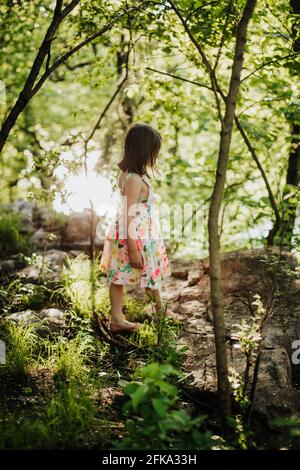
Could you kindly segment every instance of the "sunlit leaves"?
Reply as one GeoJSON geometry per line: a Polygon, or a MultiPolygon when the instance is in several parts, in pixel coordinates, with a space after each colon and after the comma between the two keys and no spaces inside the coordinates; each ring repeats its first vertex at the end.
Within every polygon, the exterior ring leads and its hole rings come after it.
{"type": "MultiPolygon", "coordinates": [[[[130,12],[122,17],[110,31],[83,48],[55,71],[18,121],[3,157],[2,197],[7,199],[9,192],[15,197],[20,194],[17,184],[19,177],[29,179],[50,176],[65,141],[71,142],[74,135],[81,139],[90,132],[115,91],[124,70],[124,64],[118,69],[118,57],[134,44],[129,61],[129,78],[103,119],[90,147],[101,151],[97,169],[114,171],[115,163],[119,160],[124,129],[128,123],[124,118],[124,106],[130,102],[133,120],[148,122],[159,129],[164,139],[158,162],[161,174],[152,182],[167,202],[193,200],[201,202],[210,196],[215,175],[220,127],[214,96],[206,87],[211,85],[202,60],[168,1],[151,2],[135,0],[81,0],[75,14],[66,19],[52,45],[51,60],[54,60],[71,47],[100,29],[128,6],[130,12]],[[198,82],[193,84],[179,78],[198,82]]],[[[251,22],[237,112],[266,172],[273,190],[278,195],[283,187],[290,143],[290,122],[299,123],[299,82],[300,58],[293,55],[292,46],[299,19],[289,11],[289,2],[263,1],[258,4],[251,22]]],[[[1,78],[6,84],[6,104],[1,104],[2,118],[17,97],[53,13],[53,2],[40,0],[36,2],[2,2],[0,8],[1,78]]],[[[235,246],[234,235],[244,232],[267,217],[271,222],[272,214],[261,177],[238,132],[234,129],[229,166],[223,239],[227,246],[235,246]]],[[[223,90],[227,90],[234,49],[234,39],[237,23],[244,5],[244,0],[233,1],[229,12],[230,1],[174,0],[189,28],[204,49],[211,64],[220,56],[216,72],[219,84],[223,90]]]]}

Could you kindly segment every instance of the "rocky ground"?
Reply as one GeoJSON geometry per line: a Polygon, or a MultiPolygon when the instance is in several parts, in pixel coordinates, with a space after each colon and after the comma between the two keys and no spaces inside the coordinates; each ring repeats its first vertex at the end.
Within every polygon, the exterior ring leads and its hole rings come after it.
{"type": "MultiPolygon", "coordinates": [[[[250,325],[254,309],[252,303],[254,294],[259,294],[266,307],[273,296],[275,282],[281,293],[272,310],[262,332],[262,349],[256,389],[253,404],[253,415],[257,432],[264,435],[270,430],[273,442],[277,434],[271,423],[274,418],[285,417],[300,413],[300,365],[292,364],[293,341],[300,339],[300,281],[299,276],[290,281],[286,272],[280,272],[276,282],[274,275],[266,270],[265,264],[261,262],[262,256],[266,254],[266,250],[245,250],[222,254],[222,275],[227,335],[229,347],[228,356],[230,368],[241,374],[245,372],[246,362],[245,356],[237,346],[236,329],[244,320],[250,325]]],[[[170,302],[170,306],[184,318],[185,327],[179,343],[188,345],[189,350],[186,357],[186,366],[193,374],[193,388],[199,390],[198,398],[210,396],[213,402],[216,396],[216,374],[213,324],[209,293],[209,266],[207,258],[199,261],[173,263],[172,275],[164,285],[164,298],[170,302]]],[[[288,253],[282,253],[283,258],[289,267],[297,272],[297,261],[288,253]]],[[[250,371],[249,385],[253,378],[253,367],[250,371]]],[[[272,256],[272,251],[268,251],[268,256],[272,256]]]]}

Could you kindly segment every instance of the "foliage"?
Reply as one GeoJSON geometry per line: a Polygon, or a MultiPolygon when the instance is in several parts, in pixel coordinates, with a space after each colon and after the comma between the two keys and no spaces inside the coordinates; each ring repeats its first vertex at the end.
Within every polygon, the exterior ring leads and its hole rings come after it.
{"type": "Polygon", "coordinates": [[[17,324],[11,321],[8,321],[3,324],[3,329],[1,332],[1,337],[7,346],[7,351],[6,364],[0,367],[14,375],[23,375],[28,373],[31,367],[38,358],[37,354],[38,338],[33,325],[17,324]]]}
{"type": "Polygon", "coordinates": [[[34,420],[29,417],[21,417],[11,414],[0,423],[0,449],[73,449],[80,448],[83,442],[84,433],[88,431],[93,419],[94,413],[93,405],[87,389],[81,386],[76,381],[69,384],[62,383],[53,397],[49,397],[42,417],[34,420]]]}
{"type": "Polygon", "coordinates": [[[264,323],[269,318],[270,313],[264,305],[259,294],[254,294],[251,304],[255,309],[252,313],[250,321],[243,320],[241,324],[236,324],[232,326],[237,330],[231,336],[233,340],[238,341],[234,345],[234,349],[240,349],[245,357],[245,366],[243,374],[239,374],[233,367],[230,371],[229,379],[232,392],[238,412],[228,419],[228,424],[233,428],[235,435],[233,443],[236,447],[243,449],[254,448],[256,445],[253,439],[254,434],[250,426],[250,419],[252,403],[250,397],[254,396],[256,385],[255,371],[259,364],[260,351],[262,340],[262,331],[264,323]],[[250,382],[251,373],[252,371],[252,382],[250,382]]]}
{"type": "MultiPolygon", "coordinates": [[[[88,146],[88,159],[98,171],[112,179],[115,165],[119,158],[124,130],[131,120],[148,122],[158,128],[164,138],[159,160],[160,176],[153,181],[157,190],[168,204],[191,202],[200,206],[200,240],[179,240],[180,228],[173,224],[175,239],[170,239],[169,246],[179,254],[198,256],[207,253],[208,242],[205,230],[209,198],[214,177],[219,133],[214,95],[209,88],[210,84],[196,49],[183,30],[168,1],[159,4],[129,1],[127,6],[135,10],[119,19],[114,28],[80,50],[52,74],[18,119],[13,138],[8,143],[2,155],[1,168],[3,172],[0,195],[4,202],[19,196],[47,197],[53,200],[60,191],[64,194],[64,180],[68,174],[84,168],[84,140],[113,95],[125,65],[124,60],[128,47],[135,46],[129,57],[129,76],[119,94],[107,111],[88,146]]],[[[278,2],[264,0],[258,3],[253,19],[247,48],[237,113],[265,171],[279,209],[284,210],[282,196],[286,181],[287,159],[291,146],[290,121],[297,122],[299,55],[291,51],[299,18],[290,11],[289,1],[278,6],[278,2]]],[[[224,250],[262,246],[274,218],[263,180],[238,131],[234,129],[222,219],[222,246],[224,250]]],[[[18,96],[54,10],[46,1],[33,2],[5,2],[1,7],[1,22],[5,27],[0,37],[0,45],[3,56],[1,68],[5,92],[0,111],[4,117],[18,96]]],[[[192,0],[175,2],[186,18],[191,31],[204,48],[210,63],[215,64],[218,82],[223,90],[227,88],[237,23],[243,7],[243,2],[233,2],[229,12],[227,2],[207,2],[192,0]]],[[[82,1],[74,14],[66,18],[52,47],[52,57],[57,57],[80,40],[95,32],[124,8],[124,2],[82,1]]]]}
{"type": "Polygon", "coordinates": [[[283,258],[280,253],[278,254],[263,254],[260,260],[263,265],[264,265],[266,270],[269,274],[272,280],[273,285],[274,295],[277,297],[281,296],[285,294],[290,290],[291,284],[295,278],[296,274],[296,270],[292,268],[288,261],[283,258]]]}
{"type": "Polygon", "coordinates": [[[21,233],[21,220],[19,214],[9,213],[2,213],[0,216],[0,249],[1,257],[5,257],[19,253],[23,253],[27,251],[28,247],[28,237],[21,233]]]}
{"type": "Polygon", "coordinates": [[[141,381],[119,381],[120,385],[124,388],[124,392],[130,397],[123,407],[124,413],[130,416],[126,421],[127,436],[119,442],[114,443],[114,449],[208,449],[217,448],[223,443],[220,439],[215,441],[211,434],[200,430],[204,417],[192,418],[184,409],[173,409],[178,399],[178,388],[170,382],[173,377],[183,377],[181,373],[168,364],[151,363],[140,370],[141,381]]]}
{"type": "Polygon", "coordinates": [[[237,449],[243,450],[247,450],[255,448],[256,446],[255,442],[253,442],[254,432],[246,425],[245,425],[243,416],[239,415],[240,414],[236,414],[228,418],[228,423],[230,427],[234,430],[235,436],[231,444],[237,449]]]}
{"type": "Polygon", "coordinates": [[[288,418],[278,418],[272,421],[271,424],[275,426],[280,428],[281,427],[285,428],[288,430],[289,434],[292,438],[298,438],[300,435],[300,418],[297,416],[292,416],[288,418]]]}
{"type": "Polygon", "coordinates": [[[19,279],[15,279],[9,283],[6,287],[6,300],[5,304],[4,311],[9,312],[19,311],[23,309],[34,309],[42,306],[47,301],[50,296],[50,291],[45,285],[39,284],[25,283],[19,279]]]}
{"type": "Polygon", "coordinates": [[[242,324],[236,324],[232,326],[237,328],[237,332],[232,335],[232,338],[239,342],[234,346],[240,349],[247,357],[256,350],[258,345],[262,338],[261,333],[261,324],[265,314],[265,310],[260,298],[259,294],[254,295],[255,300],[251,304],[257,306],[257,309],[254,316],[252,318],[250,323],[243,321],[242,324]]]}
{"type": "Polygon", "coordinates": [[[183,326],[172,319],[163,317],[166,306],[164,306],[161,311],[156,312],[154,306],[152,313],[152,321],[150,325],[145,320],[143,327],[139,330],[136,333],[138,344],[146,349],[147,355],[149,361],[157,361],[171,364],[175,367],[180,367],[183,361],[186,352],[188,348],[183,346],[179,347],[177,343],[177,339],[183,326]]]}
{"type": "MultiPolygon", "coordinates": [[[[50,64],[73,46],[99,30],[127,6],[130,10],[117,21],[114,27],[80,50],[55,70],[19,116],[0,158],[0,202],[9,202],[19,197],[55,202],[58,193],[69,202],[65,182],[71,175],[85,171],[86,164],[112,181],[119,160],[124,132],[131,121],[145,121],[158,128],[164,139],[158,162],[161,173],[152,180],[161,200],[171,205],[196,204],[201,224],[197,228],[200,239],[181,239],[183,228],[174,219],[171,223],[174,237],[167,241],[169,248],[179,256],[204,256],[209,248],[206,226],[211,190],[214,181],[220,129],[214,94],[202,61],[168,1],[160,2],[81,0],[75,12],[66,18],[52,42],[48,57],[50,64]],[[128,74],[116,98],[111,100],[124,75],[127,58],[128,74]],[[94,127],[93,139],[86,140],[94,127]]],[[[98,271],[92,273],[89,259],[83,255],[69,260],[64,270],[60,288],[53,293],[45,281],[50,267],[45,265],[44,254],[35,253],[25,261],[39,271],[37,285],[5,276],[0,289],[1,310],[5,315],[25,308],[38,308],[50,302],[58,303],[65,311],[69,324],[68,337],[37,338],[33,328],[12,323],[3,326],[1,337],[8,343],[8,360],[0,372],[29,379],[32,371],[39,374],[44,366],[55,382],[55,395],[47,398],[43,416],[32,422],[32,416],[9,415],[1,424],[1,447],[30,448],[80,447],[94,416],[91,396],[97,394],[99,384],[121,376],[127,378],[134,364],[149,364],[137,381],[121,383],[130,397],[126,407],[128,435],[121,441],[120,448],[131,448],[152,442],[163,448],[218,448],[223,445],[203,430],[203,418],[192,418],[184,410],[176,409],[178,391],[174,383],[179,376],[172,367],[182,367],[184,348],[178,349],[179,325],[159,314],[148,322],[143,304],[126,298],[125,310],[130,320],[144,320],[144,326],[120,346],[113,347],[92,337],[91,311],[108,320],[109,300],[98,271]]],[[[265,173],[281,217],[292,219],[299,197],[298,187],[287,184],[288,157],[299,138],[290,131],[299,121],[299,53],[294,53],[295,42],[299,40],[299,15],[292,14],[289,2],[261,1],[257,5],[249,33],[240,93],[237,104],[237,115],[265,173]]],[[[222,251],[266,245],[266,236],[274,221],[274,214],[263,178],[239,131],[234,128],[221,221],[222,251]]],[[[53,14],[54,3],[41,0],[31,2],[3,1],[0,7],[0,43],[2,60],[0,66],[0,119],[4,121],[22,89],[53,14]]],[[[203,0],[179,0],[174,2],[184,17],[191,33],[203,48],[214,69],[221,90],[227,90],[237,24],[245,2],[207,2],[203,0]]],[[[237,448],[246,448],[252,438],[244,417],[251,406],[247,393],[249,371],[257,357],[261,336],[261,319],[270,313],[261,298],[255,300],[256,314],[250,324],[238,325],[235,338],[248,366],[243,377],[232,370],[231,385],[240,410],[231,423],[235,431],[237,448]]],[[[0,216],[0,257],[24,253],[30,248],[18,215],[5,213],[0,216]]],[[[279,296],[289,288],[295,274],[278,256],[269,256],[263,260],[273,282],[274,295],[279,296]]],[[[299,214],[297,212],[292,247],[297,251],[299,214]]]]}

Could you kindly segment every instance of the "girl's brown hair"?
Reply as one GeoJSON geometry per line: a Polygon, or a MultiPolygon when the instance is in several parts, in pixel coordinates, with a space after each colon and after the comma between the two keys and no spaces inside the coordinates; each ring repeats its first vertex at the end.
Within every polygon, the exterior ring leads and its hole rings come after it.
{"type": "Polygon", "coordinates": [[[125,136],[123,150],[123,158],[118,164],[119,168],[123,171],[133,172],[138,174],[141,176],[145,175],[149,176],[147,172],[147,163],[150,162],[150,167],[155,168],[155,162],[161,146],[162,137],[158,131],[157,131],[149,125],[144,123],[135,123],[128,128],[125,136]]]}

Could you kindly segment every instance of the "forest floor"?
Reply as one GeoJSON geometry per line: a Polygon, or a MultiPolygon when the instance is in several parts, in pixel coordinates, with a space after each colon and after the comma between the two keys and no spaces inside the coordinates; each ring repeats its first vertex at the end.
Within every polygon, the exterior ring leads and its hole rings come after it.
{"type": "MultiPolygon", "coordinates": [[[[130,400],[121,381],[147,381],[151,375],[143,377],[140,369],[152,363],[169,364],[184,374],[180,379],[161,375],[161,381],[177,387],[176,410],[185,410],[190,419],[205,415],[206,419],[200,428],[202,433],[220,434],[216,377],[213,324],[209,292],[209,267],[207,259],[185,262],[177,260],[172,261],[172,275],[165,282],[162,295],[165,302],[181,316],[182,322],[154,318],[141,290],[129,288],[123,311],[128,319],[144,323],[142,330],[128,335],[113,335],[119,344],[110,343],[101,338],[96,322],[90,316],[90,263],[86,256],[77,252],[65,253],[59,250],[50,250],[26,261],[16,256],[1,262],[1,270],[5,271],[1,290],[3,329],[1,336],[7,345],[7,362],[1,369],[1,448],[70,448],[108,449],[128,437],[128,425],[124,405],[130,400]]],[[[255,443],[260,448],[278,448],[298,445],[272,424],[274,419],[291,416],[300,412],[299,370],[291,364],[292,341],[300,336],[300,308],[299,279],[294,276],[295,260],[285,253],[279,264],[277,251],[245,250],[222,254],[222,267],[229,360],[233,389],[239,393],[248,363],[242,340],[249,339],[241,325],[250,324],[254,351],[257,346],[254,336],[258,295],[269,318],[264,329],[259,371],[255,395],[251,408],[251,431],[255,431],[255,443]]],[[[94,295],[94,310],[107,324],[109,306],[106,282],[96,271],[97,283],[94,295]]],[[[237,414],[242,417],[247,395],[251,390],[255,360],[249,366],[248,382],[244,396],[237,401],[237,414]]],[[[253,440],[248,429],[237,433],[235,445],[241,448],[241,434],[245,434],[248,443],[253,440]]],[[[179,442],[175,440],[165,448],[176,448],[179,442]]],[[[141,400],[141,405],[147,406],[146,394],[141,400]]],[[[132,438],[143,439],[136,431],[132,438]]],[[[129,441],[124,448],[135,445],[129,441]]],[[[138,419],[138,404],[135,413],[138,419]]]]}

